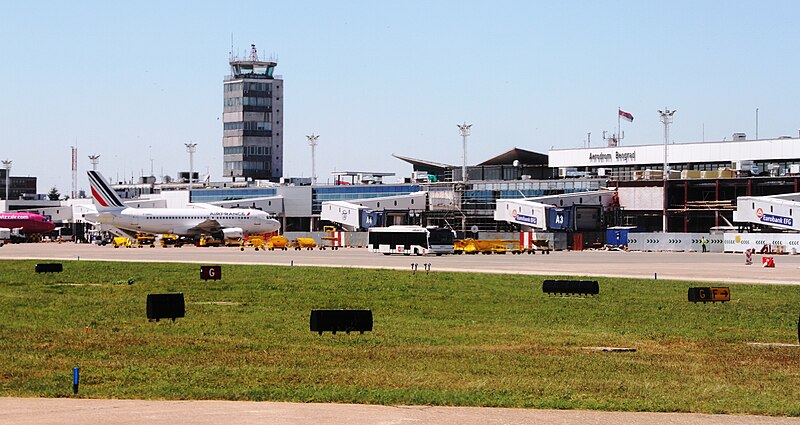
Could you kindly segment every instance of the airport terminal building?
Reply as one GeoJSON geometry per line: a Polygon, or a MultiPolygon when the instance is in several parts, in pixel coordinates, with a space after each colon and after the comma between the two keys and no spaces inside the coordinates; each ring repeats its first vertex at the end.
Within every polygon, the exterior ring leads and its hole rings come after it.
{"type": "MultiPolygon", "coordinates": [[[[563,232],[600,231],[609,227],[622,226],[638,231],[707,232],[713,228],[735,228],[743,225],[733,221],[738,197],[759,197],[800,192],[800,138],[749,140],[743,138],[732,141],[674,144],[667,146],[669,169],[665,180],[663,173],[664,144],[550,150],[547,155],[516,147],[468,168],[468,180],[462,180],[461,166],[395,155],[411,166],[410,176],[397,183],[384,183],[385,173],[353,173],[348,182],[340,176],[334,185],[311,185],[309,181],[288,179],[282,184],[263,181],[204,183],[203,188],[175,190],[181,186],[153,184],[152,192],[128,203],[134,206],[182,206],[188,202],[205,202],[227,207],[257,208],[275,215],[282,223],[283,232],[317,232],[327,225],[343,227],[344,221],[326,214],[325,205],[348,203],[355,209],[365,209],[382,215],[380,225],[411,224],[444,226],[459,231],[463,237],[471,228],[483,232],[517,232],[555,228],[553,223],[539,222],[537,227],[525,222],[498,219],[498,201],[534,200],[565,211],[566,216],[573,215],[575,225],[560,227],[563,232]]],[[[54,222],[74,222],[67,209],[52,210],[54,222]]]]}
{"type": "Polygon", "coordinates": [[[773,139],[747,140],[744,134],[735,132],[733,141],[702,142],[671,144],[665,148],[664,144],[549,150],[549,163],[564,179],[573,176],[604,180],[607,186],[615,188],[619,192],[620,206],[618,224],[649,231],[662,230],[663,216],[667,215],[667,230],[680,232],[703,231],[716,227],[733,227],[733,212],[736,208],[736,198],[742,196],[768,196],[800,192],[800,139],[788,137],[773,139]],[[665,151],[669,170],[665,179],[663,174],[665,151]]]}

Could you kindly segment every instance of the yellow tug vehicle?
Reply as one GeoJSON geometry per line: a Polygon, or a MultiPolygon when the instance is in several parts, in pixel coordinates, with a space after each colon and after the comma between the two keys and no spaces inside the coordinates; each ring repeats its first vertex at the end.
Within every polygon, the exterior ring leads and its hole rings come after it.
{"type": "Polygon", "coordinates": [[[143,233],[137,233],[135,237],[136,237],[136,245],[140,248],[145,246],[154,247],[155,245],[155,236],[143,233]]]}
{"type": "Polygon", "coordinates": [[[295,250],[300,250],[304,249],[309,250],[313,250],[317,246],[316,241],[312,238],[298,238],[292,241],[291,246],[295,248],[295,250]]]}
{"type": "Polygon", "coordinates": [[[132,242],[130,238],[126,237],[114,237],[112,240],[112,246],[115,248],[123,247],[128,248],[132,247],[132,242]]]}
{"type": "Polygon", "coordinates": [[[283,250],[287,250],[291,245],[288,239],[284,236],[281,235],[271,236],[267,243],[267,247],[270,251],[274,251],[276,249],[283,250]]]}
{"type": "Polygon", "coordinates": [[[244,251],[245,246],[253,247],[255,251],[263,250],[267,250],[267,244],[263,236],[257,235],[247,236],[245,243],[239,250],[244,251]]]}
{"type": "Polygon", "coordinates": [[[160,239],[160,243],[162,247],[168,247],[173,246],[180,247],[180,241],[179,243],[180,237],[175,234],[162,234],[160,239]]]}
{"type": "Polygon", "coordinates": [[[218,247],[224,244],[222,241],[213,237],[212,235],[202,234],[197,244],[198,247],[218,247]]]}

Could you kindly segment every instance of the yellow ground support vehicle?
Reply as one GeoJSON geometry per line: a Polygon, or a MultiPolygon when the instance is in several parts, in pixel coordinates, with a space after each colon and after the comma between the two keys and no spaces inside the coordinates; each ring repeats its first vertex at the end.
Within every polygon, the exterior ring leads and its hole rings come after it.
{"type": "Polygon", "coordinates": [[[551,249],[550,247],[549,240],[545,239],[538,240],[532,240],[533,248],[526,251],[530,254],[535,254],[537,250],[541,251],[541,252],[546,254],[550,254],[551,249]]]}
{"type": "MultiPolygon", "coordinates": [[[[262,236],[249,236],[246,241],[246,246],[252,246],[256,251],[260,250],[267,250],[267,243],[262,236]]],[[[242,246],[240,250],[244,251],[244,246],[242,246]]]]}
{"type": "Polygon", "coordinates": [[[291,246],[295,248],[295,250],[302,250],[300,249],[313,250],[316,246],[316,241],[312,238],[298,238],[292,241],[291,246]]]}
{"type": "Polygon", "coordinates": [[[155,236],[147,234],[141,233],[136,233],[136,245],[141,248],[141,247],[146,246],[154,247],[155,241],[155,236]]]}
{"type": "Polygon", "coordinates": [[[162,247],[175,246],[180,246],[180,241],[179,243],[180,238],[178,235],[172,234],[162,234],[160,239],[160,243],[162,247]]]}
{"type": "Polygon", "coordinates": [[[223,243],[221,240],[217,239],[210,235],[202,234],[197,244],[198,247],[217,247],[222,245],[223,243]]]}
{"type": "Polygon", "coordinates": [[[490,254],[494,253],[503,254],[507,252],[515,252],[520,251],[519,245],[519,241],[495,239],[491,240],[477,240],[470,238],[454,242],[454,251],[458,254],[464,253],[469,254],[490,254]]]}
{"type": "Polygon", "coordinates": [[[243,238],[229,238],[224,240],[224,246],[229,247],[239,247],[243,252],[245,243],[243,238]]]}
{"type": "Polygon", "coordinates": [[[130,238],[126,237],[114,237],[112,240],[112,246],[115,248],[124,247],[128,248],[132,247],[132,242],[130,238]]]}
{"type": "Polygon", "coordinates": [[[323,226],[323,231],[328,235],[320,237],[321,241],[319,248],[320,250],[324,250],[329,247],[332,250],[338,250],[338,248],[343,246],[344,241],[343,232],[338,232],[334,226],[323,226]]]}
{"type": "Polygon", "coordinates": [[[550,249],[548,240],[533,240],[533,248],[523,248],[519,240],[513,239],[499,239],[485,240],[466,239],[462,240],[458,240],[454,242],[454,250],[456,254],[504,254],[508,252],[515,254],[522,254],[524,253],[535,254],[537,250],[549,254],[550,249]]]}
{"type": "Polygon", "coordinates": [[[288,239],[281,235],[277,235],[271,237],[267,243],[267,249],[272,250],[278,249],[282,250],[286,250],[290,247],[290,243],[288,239]]]}

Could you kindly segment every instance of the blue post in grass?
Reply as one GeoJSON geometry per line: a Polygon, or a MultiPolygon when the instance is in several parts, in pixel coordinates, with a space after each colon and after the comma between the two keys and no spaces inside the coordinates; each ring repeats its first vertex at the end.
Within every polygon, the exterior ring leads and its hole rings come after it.
{"type": "Polygon", "coordinates": [[[76,394],[78,393],[79,381],[79,367],[74,367],[73,370],[73,393],[76,394]]]}

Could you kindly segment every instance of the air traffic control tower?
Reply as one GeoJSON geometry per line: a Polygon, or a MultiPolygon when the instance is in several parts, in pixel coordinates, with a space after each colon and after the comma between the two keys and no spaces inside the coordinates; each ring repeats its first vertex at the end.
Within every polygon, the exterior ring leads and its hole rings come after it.
{"type": "Polygon", "coordinates": [[[231,74],[224,79],[223,148],[223,176],[235,179],[239,177],[252,180],[256,179],[278,181],[283,173],[282,117],[283,113],[283,82],[279,75],[276,79],[273,73],[278,61],[271,58],[266,60],[259,60],[255,45],[251,45],[250,57],[245,60],[232,55],[230,60],[231,74]]]}

